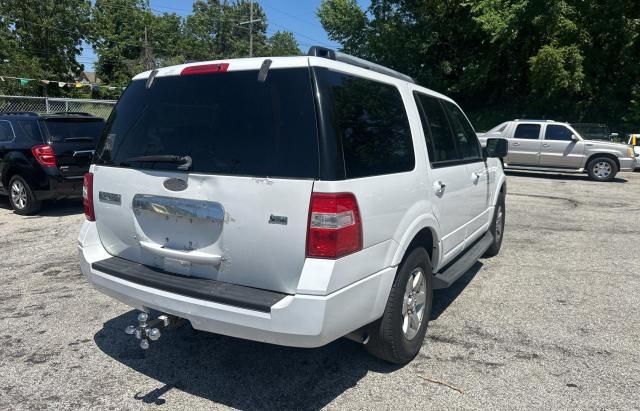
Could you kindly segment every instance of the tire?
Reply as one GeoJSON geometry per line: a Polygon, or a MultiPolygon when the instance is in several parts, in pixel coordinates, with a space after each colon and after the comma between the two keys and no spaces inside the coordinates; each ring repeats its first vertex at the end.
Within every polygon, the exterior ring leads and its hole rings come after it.
{"type": "Polygon", "coordinates": [[[597,157],[589,162],[587,167],[587,171],[591,179],[598,181],[605,182],[612,181],[615,177],[618,172],[618,168],[615,162],[611,158],[605,157],[597,157]]]}
{"type": "Polygon", "coordinates": [[[428,252],[423,248],[414,248],[403,261],[395,278],[383,316],[369,326],[369,339],[365,345],[365,349],[372,355],[387,362],[401,365],[410,362],[418,353],[423,343],[431,313],[433,298],[433,274],[428,252]],[[408,298],[416,290],[424,297],[414,299],[408,298]],[[412,287],[409,283],[410,278],[415,280],[418,275],[422,275],[417,280],[417,287],[412,287]],[[418,325],[410,321],[410,317],[417,319],[418,325]],[[414,310],[415,316],[411,316],[411,310],[414,310]]]}
{"type": "Polygon", "coordinates": [[[41,210],[42,202],[37,200],[26,180],[16,174],[10,179],[8,192],[10,203],[15,213],[21,215],[31,215],[41,210]]]}
{"type": "Polygon", "coordinates": [[[482,258],[490,258],[499,254],[504,234],[504,228],[506,216],[505,199],[505,194],[501,192],[499,195],[494,212],[494,214],[491,225],[489,229],[494,239],[491,245],[484,254],[482,258]]]}

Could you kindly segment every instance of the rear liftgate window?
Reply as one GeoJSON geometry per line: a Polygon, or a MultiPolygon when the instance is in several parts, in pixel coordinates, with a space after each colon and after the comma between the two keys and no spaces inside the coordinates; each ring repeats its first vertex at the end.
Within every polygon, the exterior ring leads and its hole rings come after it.
{"type": "Polygon", "coordinates": [[[180,76],[156,77],[150,89],[145,88],[146,79],[133,81],[122,96],[109,120],[106,131],[97,151],[96,164],[151,169],[177,170],[176,163],[131,161],[137,157],[167,155],[192,157],[191,172],[213,174],[269,177],[318,178],[318,142],[314,100],[308,67],[288,69],[270,69],[264,82],[258,81],[258,70],[214,73],[180,76]]]}

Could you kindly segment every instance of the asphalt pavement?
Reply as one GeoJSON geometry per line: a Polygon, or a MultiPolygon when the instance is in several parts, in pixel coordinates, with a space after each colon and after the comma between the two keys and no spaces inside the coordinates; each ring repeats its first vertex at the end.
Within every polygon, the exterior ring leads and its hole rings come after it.
{"type": "Polygon", "coordinates": [[[318,349],[298,349],[275,346],[193,331],[188,325],[168,332],[146,352],[141,352],[133,338],[122,331],[135,321],[136,312],[94,290],[80,273],[76,245],[78,229],[84,218],[80,202],[66,201],[49,204],[39,216],[23,217],[13,214],[5,198],[0,198],[0,409],[82,408],[129,409],[156,407],[164,409],[373,409],[635,409],[640,408],[640,173],[622,173],[614,183],[597,183],[577,175],[551,175],[510,172],[508,180],[506,233],[500,256],[478,262],[454,287],[436,293],[434,310],[424,346],[416,359],[405,367],[390,366],[368,356],[357,343],[343,339],[318,349]]]}

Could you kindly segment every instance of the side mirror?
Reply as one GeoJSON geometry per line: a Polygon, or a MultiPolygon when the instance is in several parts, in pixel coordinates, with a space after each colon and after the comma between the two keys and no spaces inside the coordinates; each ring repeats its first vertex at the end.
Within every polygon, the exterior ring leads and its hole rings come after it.
{"type": "Polygon", "coordinates": [[[619,133],[613,132],[614,133],[610,133],[610,136],[612,139],[617,138],[619,137],[619,133]]]}
{"type": "Polygon", "coordinates": [[[578,136],[574,134],[571,135],[571,140],[576,142],[580,140],[578,136]]]}
{"type": "Polygon", "coordinates": [[[486,146],[484,148],[484,154],[485,158],[503,158],[507,156],[508,152],[508,141],[503,138],[488,138],[486,142],[486,146]]]}

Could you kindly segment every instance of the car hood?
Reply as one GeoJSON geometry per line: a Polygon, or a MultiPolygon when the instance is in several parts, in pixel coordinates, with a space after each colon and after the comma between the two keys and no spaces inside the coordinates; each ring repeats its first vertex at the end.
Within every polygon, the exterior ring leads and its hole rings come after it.
{"type": "Polygon", "coordinates": [[[623,150],[623,151],[630,147],[628,144],[618,143],[602,140],[585,140],[586,143],[594,144],[595,146],[602,147],[619,150],[623,150]]]}

